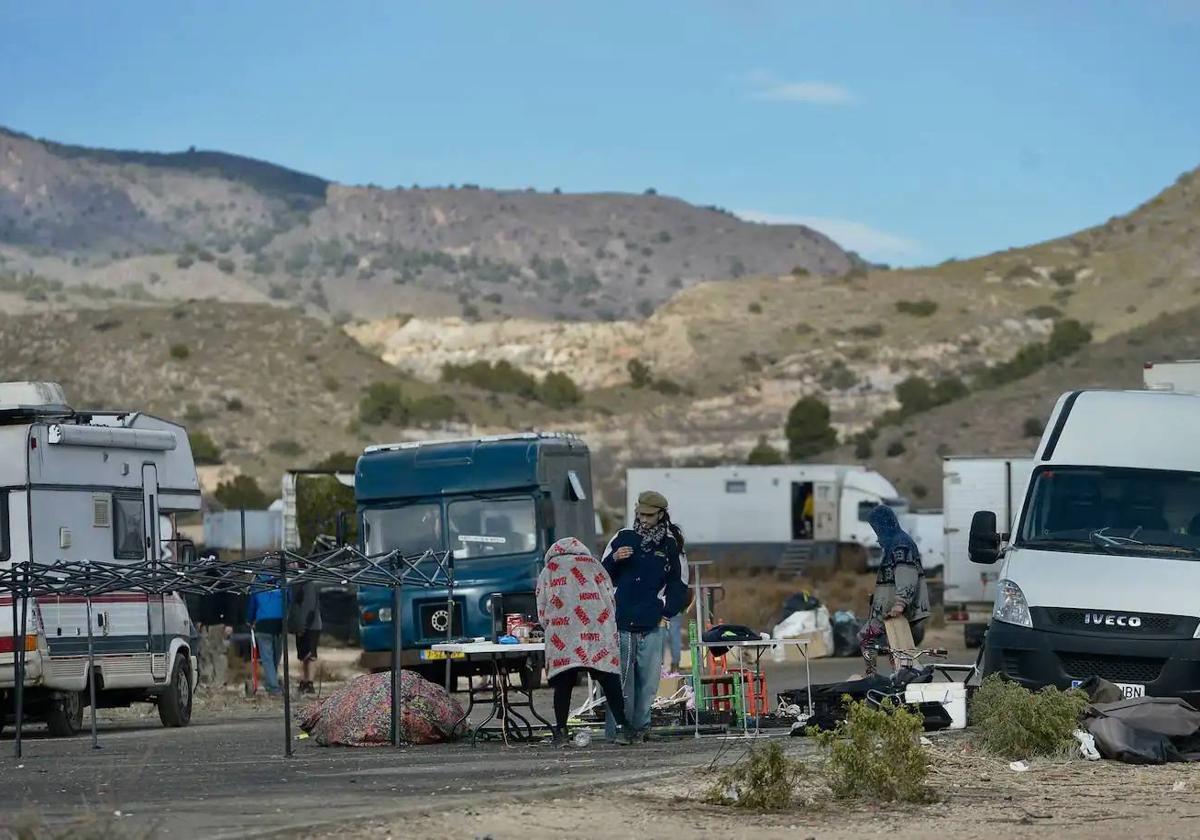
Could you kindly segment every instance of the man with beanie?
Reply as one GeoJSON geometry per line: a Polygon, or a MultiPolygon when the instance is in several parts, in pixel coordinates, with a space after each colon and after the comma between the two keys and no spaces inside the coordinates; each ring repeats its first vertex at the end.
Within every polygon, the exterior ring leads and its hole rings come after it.
{"type": "MultiPolygon", "coordinates": [[[[681,611],[687,603],[688,593],[681,566],[680,548],[671,526],[667,498],[655,491],[645,491],[639,495],[633,527],[619,530],[603,553],[603,564],[615,587],[616,613],[620,642],[621,678],[627,720],[639,740],[646,740],[650,725],[651,707],[660,682],[665,632],[661,624],[681,611]]],[[[616,722],[610,714],[606,722],[606,732],[611,741],[616,735],[616,722]]]]}

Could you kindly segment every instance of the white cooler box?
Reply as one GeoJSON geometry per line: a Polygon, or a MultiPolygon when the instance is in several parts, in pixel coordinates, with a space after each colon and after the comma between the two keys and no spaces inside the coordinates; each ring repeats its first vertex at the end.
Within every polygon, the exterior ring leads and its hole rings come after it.
{"type": "Polygon", "coordinates": [[[960,730],[965,728],[967,715],[966,702],[967,693],[965,684],[950,682],[932,682],[934,683],[911,684],[905,687],[905,702],[912,704],[931,702],[939,703],[945,708],[951,719],[950,730],[960,730]]]}

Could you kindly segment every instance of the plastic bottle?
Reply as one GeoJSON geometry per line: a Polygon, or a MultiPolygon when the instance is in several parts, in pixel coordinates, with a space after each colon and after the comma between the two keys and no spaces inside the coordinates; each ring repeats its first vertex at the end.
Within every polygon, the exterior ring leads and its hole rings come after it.
{"type": "Polygon", "coordinates": [[[578,748],[584,748],[590,746],[592,738],[590,729],[586,728],[580,728],[575,734],[572,741],[573,745],[578,748]]]}

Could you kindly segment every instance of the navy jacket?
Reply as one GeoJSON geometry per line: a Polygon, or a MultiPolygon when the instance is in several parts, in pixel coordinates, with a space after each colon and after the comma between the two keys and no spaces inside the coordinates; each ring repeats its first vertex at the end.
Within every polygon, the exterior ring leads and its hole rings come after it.
{"type": "Polygon", "coordinates": [[[632,529],[622,529],[614,537],[605,550],[601,561],[614,583],[618,630],[644,632],[656,628],[664,618],[669,620],[687,605],[688,591],[684,581],[679,548],[673,537],[668,534],[656,550],[650,551],[642,547],[641,537],[632,529]],[[624,560],[616,560],[613,556],[616,550],[625,546],[632,548],[634,553],[624,560]]]}

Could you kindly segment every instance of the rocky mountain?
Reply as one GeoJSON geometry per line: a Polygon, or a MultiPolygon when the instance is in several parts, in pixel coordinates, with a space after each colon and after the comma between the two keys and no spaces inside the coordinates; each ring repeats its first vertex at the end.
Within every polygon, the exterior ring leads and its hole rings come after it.
{"type": "Polygon", "coordinates": [[[180,298],[196,268],[210,267],[221,274],[221,283],[201,282],[201,296],[298,304],[316,315],[378,316],[381,312],[465,316],[470,319],[516,316],[586,320],[644,317],[678,291],[705,281],[798,271],[825,276],[842,275],[861,263],[826,237],[804,226],[748,223],[719,208],[702,208],[655,194],[570,194],[484,189],[471,185],[447,188],[344,186],[270,164],[221,153],[197,151],[169,154],[112,151],[66,146],[0,130],[0,253],[9,272],[36,275],[68,287],[115,289],[123,297],[180,298]]]}

